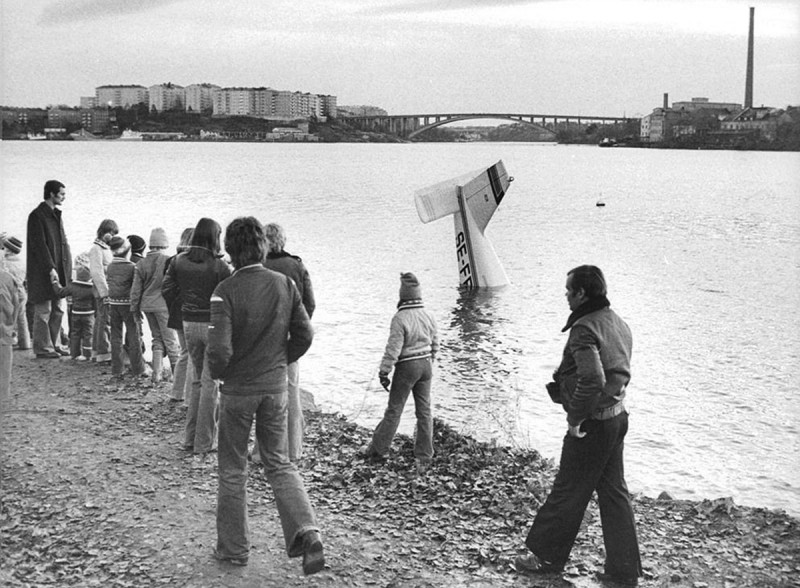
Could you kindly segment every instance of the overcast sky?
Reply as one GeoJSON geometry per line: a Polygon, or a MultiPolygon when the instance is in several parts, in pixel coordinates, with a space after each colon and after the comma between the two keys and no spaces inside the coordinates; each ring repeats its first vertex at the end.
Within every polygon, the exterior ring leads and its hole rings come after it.
{"type": "Polygon", "coordinates": [[[452,112],[489,112],[634,116],[649,113],[668,92],[670,102],[704,96],[714,101],[743,103],[750,5],[755,6],[755,104],[773,106],[800,105],[800,0],[581,0],[575,1],[491,0],[2,0],[0,104],[12,106],[78,105],[81,96],[92,96],[96,86],[109,84],[212,83],[222,86],[260,86],[338,96],[338,103],[378,105],[393,114],[452,112]]]}

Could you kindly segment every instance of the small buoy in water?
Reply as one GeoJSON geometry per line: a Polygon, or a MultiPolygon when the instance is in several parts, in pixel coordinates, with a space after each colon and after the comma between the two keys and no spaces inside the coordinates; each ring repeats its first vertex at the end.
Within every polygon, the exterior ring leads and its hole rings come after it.
{"type": "Polygon", "coordinates": [[[596,203],[596,206],[599,207],[604,207],[605,205],[605,204],[602,200],[598,200],[596,203]]]}

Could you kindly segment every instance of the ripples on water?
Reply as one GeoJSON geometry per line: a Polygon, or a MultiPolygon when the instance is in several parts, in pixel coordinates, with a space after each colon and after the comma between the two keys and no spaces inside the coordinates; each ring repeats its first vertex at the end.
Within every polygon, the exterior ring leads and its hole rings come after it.
{"type": "MultiPolygon", "coordinates": [[[[40,200],[43,181],[53,176],[67,183],[66,224],[74,254],[87,247],[101,218],[115,217],[124,232],[148,236],[152,226],[164,225],[175,242],[184,226],[193,226],[200,216],[210,216],[223,224],[244,213],[285,224],[289,237],[286,249],[303,257],[311,273],[318,301],[315,344],[301,363],[302,381],[325,410],[337,410],[371,427],[380,419],[387,399],[375,376],[395,307],[400,271],[417,272],[427,305],[437,316],[443,342],[434,383],[435,412],[465,433],[538,450],[548,457],[558,457],[565,417],[543,390],[558,362],[566,335],[559,333],[568,313],[563,291],[566,270],[582,263],[597,263],[608,276],[612,306],[630,323],[634,336],[631,427],[626,455],[630,489],[653,495],[664,489],[679,497],[733,496],[740,503],[783,508],[800,515],[798,374],[800,370],[800,159],[797,153],[697,152],[512,144],[330,145],[2,142],[2,229],[24,235],[25,216],[40,200]],[[420,224],[413,203],[413,191],[500,160],[516,179],[486,231],[513,284],[493,291],[458,292],[451,220],[420,224]]],[[[409,404],[401,429],[413,431],[413,409],[409,404]]]]}

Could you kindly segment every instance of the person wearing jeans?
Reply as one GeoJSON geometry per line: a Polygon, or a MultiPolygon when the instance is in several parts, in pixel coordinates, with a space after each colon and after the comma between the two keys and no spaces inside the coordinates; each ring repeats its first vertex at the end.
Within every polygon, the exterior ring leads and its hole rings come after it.
{"type": "MultiPolygon", "coordinates": [[[[268,245],[268,253],[263,265],[267,268],[289,276],[293,281],[299,292],[304,307],[311,320],[316,305],[310,275],[300,257],[291,254],[285,250],[286,233],[283,227],[276,223],[265,223],[264,230],[268,245]]],[[[305,424],[300,393],[300,373],[299,362],[295,361],[288,364],[287,372],[288,382],[288,420],[289,454],[290,460],[296,463],[303,457],[303,440],[305,424]]],[[[252,460],[258,464],[260,460],[257,440],[252,451],[252,460]]]]}
{"type": "MultiPolygon", "coordinates": [[[[183,322],[181,310],[182,304],[182,298],[179,293],[168,303],[168,317],[167,326],[176,332],[179,344],[179,350],[178,359],[174,366],[172,391],[169,399],[174,402],[183,401],[184,405],[188,407],[188,400],[190,396],[190,388],[194,379],[194,370],[189,355],[183,328],[183,322]]],[[[190,243],[194,228],[189,226],[182,232],[176,255],[186,251],[190,243]]],[[[167,260],[167,269],[174,261],[175,255],[167,260]]],[[[163,292],[163,280],[162,282],[162,294],[163,292]]]]}
{"type": "Polygon", "coordinates": [[[191,390],[187,402],[184,448],[193,451],[200,463],[204,462],[209,453],[215,450],[217,445],[218,401],[218,385],[211,376],[205,358],[210,316],[210,299],[215,287],[230,276],[230,267],[221,259],[220,246],[221,226],[211,218],[201,218],[193,230],[190,243],[186,251],[176,255],[168,266],[162,285],[162,294],[168,308],[180,298],[185,340],[194,368],[191,390]]]}
{"type": "Polygon", "coordinates": [[[389,338],[379,370],[379,382],[389,393],[388,405],[383,418],[374,431],[371,442],[361,453],[370,460],[382,460],[387,457],[393,438],[397,430],[407,398],[413,392],[417,421],[414,452],[416,460],[417,473],[422,475],[428,467],[433,456],[433,428],[431,402],[432,363],[439,348],[437,327],[434,317],[423,305],[419,282],[413,273],[402,273],[398,309],[391,322],[389,338]],[[389,373],[394,366],[394,376],[390,382],[389,373]]]}
{"type": "Polygon", "coordinates": [[[95,299],[95,308],[96,314],[93,329],[92,354],[92,360],[96,362],[106,362],[111,361],[110,332],[110,309],[108,297],[107,269],[113,258],[109,244],[112,238],[118,234],[119,230],[117,223],[112,219],[104,219],[99,225],[96,233],[96,237],[88,253],[88,262],[95,299]]]}
{"type": "Polygon", "coordinates": [[[191,448],[195,454],[204,455],[216,449],[219,412],[218,399],[219,389],[217,383],[211,376],[207,360],[205,356],[208,339],[208,322],[184,321],[184,334],[189,355],[192,365],[196,367],[187,403],[187,410],[184,443],[185,448],[191,448]]]}
{"type": "Polygon", "coordinates": [[[273,491],[282,527],[288,557],[302,557],[304,574],[313,574],[324,569],[324,554],[314,511],[297,468],[288,455],[287,414],[287,364],[297,361],[312,344],[313,331],[296,286],[289,277],[267,269],[262,264],[266,251],[266,242],[261,224],[254,217],[240,217],[231,222],[226,231],[225,247],[236,269],[232,276],[219,284],[212,294],[207,359],[211,377],[222,379],[218,461],[217,541],[215,553],[217,559],[244,566],[249,558],[249,528],[247,508],[247,454],[250,431],[254,419],[260,454],[268,481],[273,491]]]}

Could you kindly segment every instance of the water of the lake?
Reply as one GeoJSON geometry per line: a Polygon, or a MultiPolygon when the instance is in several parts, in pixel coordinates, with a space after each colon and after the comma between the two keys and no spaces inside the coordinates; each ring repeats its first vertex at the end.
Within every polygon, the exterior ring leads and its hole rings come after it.
{"type": "MultiPolygon", "coordinates": [[[[626,458],[630,490],[656,496],[662,489],[681,499],[732,497],[737,503],[783,509],[800,515],[800,375],[800,153],[654,150],[535,144],[373,144],[138,143],[100,142],[1,142],[2,229],[25,239],[26,216],[41,201],[43,181],[56,177],[68,186],[63,218],[74,254],[88,249],[100,220],[114,217],[124,234],[136,233],[147,238],[152,227],[164,226],[175,244],[182,229],[209,215],[224,225],[239,214],[284,224],[288,233],[287,250],[302,257],[312,275],[317,302],[315,343],[301,362],[301,384],[313,392],[321,409],[339,412],[369,427],[377,424],[387,399],[375,376],[394,310],[401,271],[414,271],[421,280],[426,303],[438,319],[442,341],[434,385],[435,414],[466,434],[538,450],[557,459],[565,426],[564,416],[543,389],[559,360],[566,335],[559,332],[568,314],[563,288],[566,270],[583,263],[597,264],[606,272],[612,306],[631,326],[634,336],[633,376],[629,389],[632,411],[626,458]],[[413,204],[413,191],[501,160],[515,180],[486,231],[513,284],[502,289],[465,294],[458,291],[452,220],[444,219],[423,226],[413,204]]],[[[413,408],[408,405],[401,430],[413,431],[413,408]]]]}

